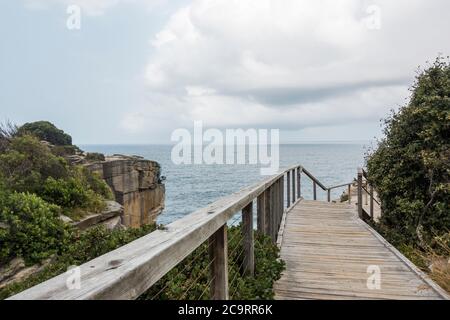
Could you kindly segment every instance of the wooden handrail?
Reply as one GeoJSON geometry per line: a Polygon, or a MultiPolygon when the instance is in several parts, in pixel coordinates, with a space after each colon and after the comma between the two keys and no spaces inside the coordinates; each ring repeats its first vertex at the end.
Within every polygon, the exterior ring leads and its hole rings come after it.
{"type": "Polygon", "coordinates": [[[206,241],[209,241],[209,253],[211,261],[211,299],[228,299],[227,223],[237,212],[242,211],[244,248],[245,273],[251,276],[254,272],[253,203],[256,199],[257,207],[257,227],[259,231],[271,237],[276,244],[283,217],[288,209],[301,199],[301,173],[305,173],[314,183],[324,190],[330,191],[308,171],[298,164],[275,175],[233,194],[220,199],[207,206],[177,220],[169,224],[163,229],[155,231],[128,244],[94,259],[80,266],[81,285],[79,289],[69,289],[67,285],[68,275],[62,274],[9,298],[12,299],[134,299],[143,293],[206,241]],[[285,194],[288,200],[285,205],[285,194]]]}
{"type": "Polygon", "coordinates": [[[307,170],[304,168],[302,168],[302,172],[304,173],[314,182],[323,190],[325,191],[329,188],[326,187],[315,177],[307,170]]]}
{"type": "MultiPolygon", "coordinates": [[[[371,192],[367,190],[367,188],[363,185],[362,187],[365,192],[370,196],[371,192]]],[[[379,205],[379,206],[381,205],[379,201],[374,197],[373,196],[373,201],[379,205]]]]}
{"type": "Polygon", "coordinates": [[[348,183],[342,184],[327,188],[328,190],[332,190],[338,188],[345,187],[349,185],[353,184],[353,182],[348,183]]]}

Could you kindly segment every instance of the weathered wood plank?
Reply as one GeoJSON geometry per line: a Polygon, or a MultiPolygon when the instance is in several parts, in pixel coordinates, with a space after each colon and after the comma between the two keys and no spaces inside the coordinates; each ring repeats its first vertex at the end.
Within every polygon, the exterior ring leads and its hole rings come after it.
{"type": "Polygon", "coordinates": [[[274,289],[276,299],[443,299],[448,297],[435,283],[429,281],[422,275],[413,271],[408,263],[390,248],[385,240],[376,236],[368,225],[358,218],[355,206],[317,201],[308,201],[302,200],[293,207],[286,216],[284,225],[283,236],[280,242],[281,248],[280,256],[286,262],[286,268],[280,280],[276,282],[274,289]],[[380,274],[380,288],[371,288],[369,278],[372,274],[370,270],[375,266],[379,268],[380,274]]]}

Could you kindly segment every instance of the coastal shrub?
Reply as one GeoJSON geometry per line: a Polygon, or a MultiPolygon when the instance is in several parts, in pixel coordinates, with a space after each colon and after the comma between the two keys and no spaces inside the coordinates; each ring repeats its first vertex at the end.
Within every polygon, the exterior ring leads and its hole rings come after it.
{"type": "Polygon", "coordinates": [[[17,135],[18,127],[10,121],[7,121],[3,123],[0,123],[0,153],[4,152],[8,146],[12,138],[16,136],[17,135]]]}
{"type": "Polygon", "coordinates": [[[97,153],[93,152],[95,153],[87,153],[86,158],[86,160],[91,161],[105,161],[105,155],[101,153],[97,153]]]}
{"type": "Polygon", "coordinates": [[[48,146],[42,143],[35,137],[27,135],[12,138],[6,150],[0,154],[0,174],[3,178],[5,188],[11,191],[36,193],[48,202],[66,208],[72,209],[76,208],[93,212],[99,212],[105,208],[104,199],[114,199],[109,186],[97,174],[90,172],[86,167],[69,165],[64,159],[53,154],[48,146]]]}
{"type": "Polygon", "coordinates": [[[78,153],[82,151],[76,146],[74,145],[67,145],[59,146],[61,145],[51,146],[51,151],[54,155],[63,157],[77,154],[78,153]]]}
{"type": "Polygon", "coordinates": [[[419,73],[411,90],[412,94],[409,103],[385,120],[384,138],[379,142],[377,149],[369,154],[367,160],[367,165],[370,182],[374,185],[381,200],[383,213],[380,223],[379,228],[393,243],[417,246],[424,249],[431,244],[433,237],[445,234],[450,230],[450,71],[449,60],[439,56],[434,63],[419,73]]]}
{"type": "Polygon", "coordinates": [[[87,168],[83,166],[74,166],[72,173],[78,179],[82,181],[83,185],[87,188],[93,190],[97,194],[101,195],[104,198],[110,200],[114,199],[114,197],[111,189],[106,182],[102,179],[98,173],[92,172],[87,168]]]}
{"type": "Polygon", "coordinates": [[[23,257],[27,263],[35,263],[47,258],[56,253],[67,244],[69,233],[66,227],[59,217],[59,207],[48,203],[34,194],[11,192],[13,193],[0,195],[0,221],[4,227],[0,233],[0,264],[7,262],[11,257],[23,257]]]}
{"type": "Polygon", "coordinates": [[[76,265],[80,265],[86,262],[135,240],[155,230],[157,228],[155,224],[143,226],[141,228],[108,230],[103,226],[97,226],[82,232],[74,230],[70,230],[69,235],[70,240],[62,243],[60,252],[56,255],[48,265],[44,267],[42,271],[32,275],[22,281],[8,285],[0,289],[0,299],[5,299],[12,295],[27,289],[38,284],[67,271],[70,266],[76,265]]]}
{"type": "MultiPolygon", "coordinates": [[[[73,230],[70,234],[70,241],[65,242],[63,248],[42,271],[27,278],[23,281],[6,286],[0,290],[0,299],[4,299],[10,296],[40,283],[67,271],[68,267],[82,264],[97,257],[137,239],[157,229],[157,225],[148,225],[140,228],[108,230],[102,226],[98,226],[83,232],[73,230]]],[[[268,236],[255,232],[255,277],[243,276],[242,267],[243,258],[240,250],[232,250],[242,244],[241,227],[236,227],[229,228],[228,243],[230,255],[229,260],[230,293],[232,299],[273,299],[273,283],[279,278],[284,267],[284,262],[279,259],[279,251],[268,236]]],[[[191,254],[180,264],[172,270],[140,297],[140,299],[195,299],[201,296],[204,299],[209,299],[209,266],[208,247],[205,243],[191,254]],[[182,295],[189,289],[188,294],[182,295]],[[195,279],[197,284],[193,285],[195,279]]]]}
{"type": "Polygon", "coordinates": [[[44,140],[54,145],[72,145],[72,140],[71,136],[67,134],[62,130],[58,129],[55,125],[50,122],[46,121],[36,121],[38,122],[27,123],[22,126],[18,129],[18,135],[31,135],[35,136],[41,140],[44,140]]]}
{"type": "MultiPolygon", "coordinates": [[[[243,275],[243,258],[241,245],[243,241],[241,226],[236,226],[228,228],[229,267],[228,265],[229,277],[229,290],[231,299],[273,299],[273,283],[280,278],[281,273],[284,269],[284,262],[279,259],[279,250],[277,246],[273,244],[271,238],[255,231],[255,273],[254,277],[243,275]]],[[[172,300],[185,299],[189,300],[206,299],[210,299],[209,284],[210,279],[209,270],[210,262],[208,252],[208,244],[206,242],[192,253],[181,263],[174,268],[139,298],[142,299],[172,300]]]]}
{"type": "Polygon", "coordinates": [[[23,192],[32,192],[36,193],[42,186],[47,177],[51,176],[57,179],[68,176],[68,167],[65,160],[52,154],[47,146],[42,144],[36,137],[25,135],[18,137],[14,137],[10,142],[7,148],[0,155],[0,173],[3,177],[6,188],[12,191],[23,192]]]}
{"type": "Polygon", "coordinates": [[[65,211],[65,214],[71,216],[71,209],[84,209],[93,212],[100,212],[106,207],[102,196],[96,193],[87,185],[83,184],[83,181],[74,177],[70,177],[66,179],[56,179],[49,177],[45,182],[41,194],[42,198],[51,203],[53,203],[65,209],[70,209],[65,211]]]}

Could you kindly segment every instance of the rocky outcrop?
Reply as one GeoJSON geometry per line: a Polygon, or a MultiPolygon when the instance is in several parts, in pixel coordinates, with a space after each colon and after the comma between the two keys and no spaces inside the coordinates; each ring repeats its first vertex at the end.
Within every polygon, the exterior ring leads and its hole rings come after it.
{"type": "Polygon", "coordinates": [[[21,258],[16,257],[7,264],[1,267],[0,268],[0,289],[1,289],[8,285],[19,282],[23,281],[32,275],[41,272],[46,266],[50,264],[52,258],[50,258],[42,262],[42,263],[30,266],[26,266],[25,261],[21,258]]]}
{"type": "Polygon", "coordinates": [[[141,157],[135,156],[114,155],[106,157],[104,161],[97,162],[85,165],[92,171],[97,173],[104,179],[111,188],[115,196],[115,200],[123,206],[123,210],[122,223],[128,227],[137,227],[148,224],[153,223],[164,208],[165,187],[161,180],[159,164],[155,161],[147,160],[141,157]]]}
{"type": "Polygon", "coordinates": [[[124,212],[123,207],[118,203],[114,201],[106,201],[106,209],[100,213],[85,215],[81,220],[71,223],[80,230],[84,230],[97,225],[103,224],[107,229],[112,230],[118,228],[123,227],[122,221],[124,212]]]}

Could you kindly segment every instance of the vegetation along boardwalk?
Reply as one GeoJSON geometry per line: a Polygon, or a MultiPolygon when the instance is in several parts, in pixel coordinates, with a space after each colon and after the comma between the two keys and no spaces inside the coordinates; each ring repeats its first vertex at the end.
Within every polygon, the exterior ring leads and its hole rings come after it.
{"type": "Polygon", "coordinates": [[[285,227],[280,240],[281,246],[281,257],[286,263],[286,269],[282,277],[275,285],[276,299],[442,299],[446,295],[435,284],[428,280],[407,260],[370,227],[366,223],[359,219],[354,205],[303,200],[295,205],[287,214],[285,221],[285,227]]]}

